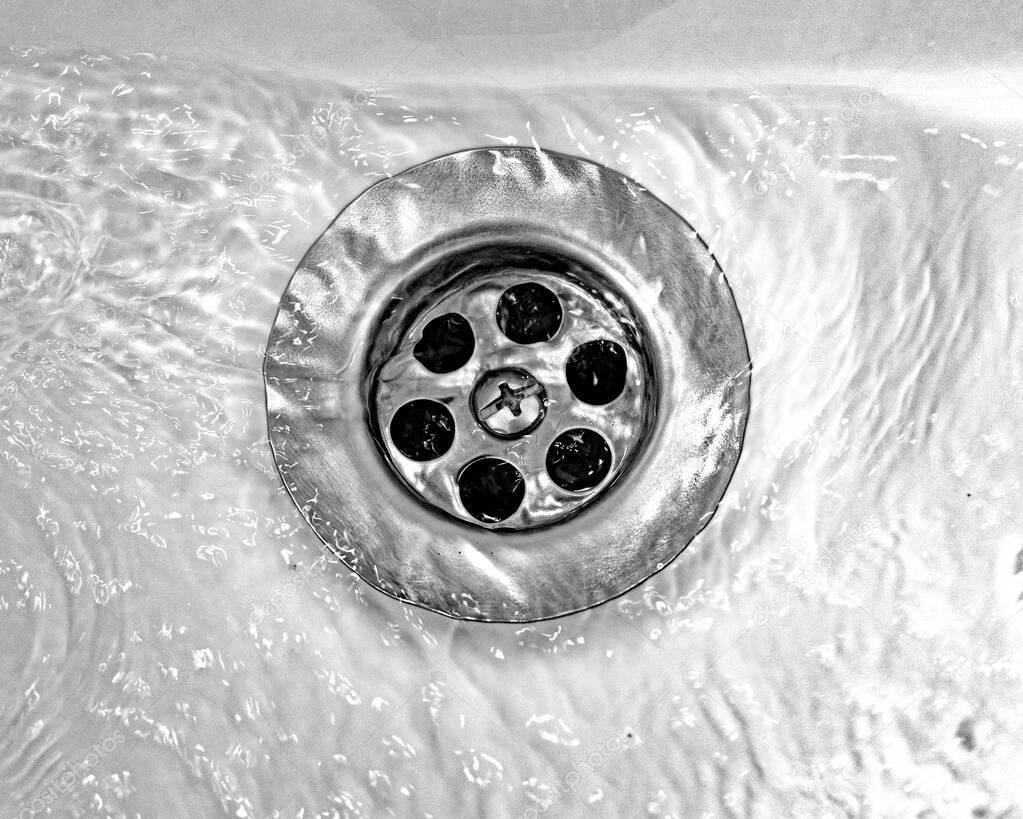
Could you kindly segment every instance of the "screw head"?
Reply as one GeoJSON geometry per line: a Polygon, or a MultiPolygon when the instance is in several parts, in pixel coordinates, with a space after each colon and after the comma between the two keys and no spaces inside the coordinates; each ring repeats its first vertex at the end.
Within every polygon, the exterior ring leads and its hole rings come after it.
{"type": "Polygon", "coordinates": [[[481,427],[493,436],[504,439],[521,437],[535,429],[541,422],[546,412],[547,398],[543,385],[528,371],[518,368],[501,368],[486,372],[478,381],[473,389],[471,403],[474,416],[481,427]]]}

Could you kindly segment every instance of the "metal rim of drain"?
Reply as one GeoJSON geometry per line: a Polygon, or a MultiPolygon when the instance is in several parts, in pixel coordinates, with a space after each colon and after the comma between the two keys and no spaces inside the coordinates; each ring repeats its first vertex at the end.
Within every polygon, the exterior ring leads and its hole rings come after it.
{"type": "Polygon", "coordinates": [[[331,551],[370,584],[396,598],[460,619],[526,622],[577,612],[622,594],[671,562],[713,516],[739,458],[749,409],[750,363],[742,322],[722,271],[691,226],[636,182],[601,165],[552,151],[502,147],[465,151],[431,160],[374,185],[347,206],[301,261],[281,301],[264,362],[270,442],[281,479],[308,523],[331,551]]]}

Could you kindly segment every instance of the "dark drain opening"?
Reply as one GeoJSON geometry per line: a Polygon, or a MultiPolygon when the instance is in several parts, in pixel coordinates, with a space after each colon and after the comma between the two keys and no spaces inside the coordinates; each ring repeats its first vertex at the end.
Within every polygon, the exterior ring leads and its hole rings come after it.
{"type": "Polygon", "coordinates": [[[571,491],[583,491],[594,488],[604,480],[610,470],[612,462],[612,452],[602,435],[592,430],[581,428],[566,431],[558,436],[547,450],[546,467],[552,481],[562,488],[571,491]]]}
{"type": "Polygon", "coordinates": [[[528,282],[511,287],[504,292],[499,301],[496,317],[501,330],[510,340],[523,344],[529,344],[550,341],[560,328],[563,316],[561,305],[556,295],[549,289],[537,283],[528,282]]]}
{"type": "Polygon", "coordinates": [[[464,366],[472,356],[475,346],[475,341],[472,329],[468,321],[458,313],[450,313],[431,320],[423,330],[420,341],[415,345],[413,355],[427,370],[439,374],[452,372],[464,366]]]}
{"type": "Polygon", "coordinates": [[[566,378],[570,388],[575,396],[585,403],[593,405],[603,405],[609,403],[618,397],[625,387],[627,370],[625,351],[617,343],[607,340],[596,340],[579,345],[570,355],[566,365],[566,378]]]}
{"type": "Polygon", "coordinates": [[[459,496],[467,512],[481,522],[494,523],[507,519],[520,507],[525,494],[525,486],[521,473],[511,464],[498,458],[484,457],[470,463],[458,475],[459,496]]]}
{"type": "Polygon", "coordinates": [[[402,455],[415,461],[427,461],[435,459],[446,453],[454,441],[455,429],[454,420],[449,410],[439,402],[423,399],[417,399],[403,405],[395,412],[390,425],[390,432],[392,441],[402,455]]]}

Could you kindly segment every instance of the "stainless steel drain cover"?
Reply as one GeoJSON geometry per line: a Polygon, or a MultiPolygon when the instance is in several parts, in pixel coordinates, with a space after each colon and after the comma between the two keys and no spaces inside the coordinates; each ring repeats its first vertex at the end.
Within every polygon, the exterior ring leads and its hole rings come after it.
{"type": "Polygon", "coordinates": [[[370,404],[379,442],[392,467],[412,491],[436,509],[473,524],[510,531],[553,524],[597,499],[618,477],[641,448],[656,407],[652,373],[638,321],[621,299],[605,299],[609,284],[578,263],[537,248],[491,247],[460,255],[440,291],[429,274],[421,277],[387,316],[371,342],[370,404]],[[485,457],[511,482],[507,486],[480,469],[466,470],[468,463],[485,457]],[[425,460],[413,455],[423,441],[444,441],[448,446],[425,460]],[[429,405],[438,408],[428,418],[420,412],[410,424],[414,408],[429,405]],[[512,509],[504,495],[521,492],[521,502],[512,509]],[[458,328],[456,335],[438,333],[437,326],[458,328]],[[591,480],[576,479],[571,470],[591,473],[591,480]],[[561,469],[548,470],[549,455],[553,454],[561,469]],[[593,436],[601,443],[591,448],[580,444],[593,436]],[[506,513],[499,515],[488,503],[488,497],[506,513]],[[395,337],[401,339],[392,351],[386,345],[395,337]]]}
{"type": "Polygon", "coordinates": [[[510,621],[540,620],[596,605],[629,589],[674,559],[713,514],[738,459],[748,411],[750,366],[742,324],[723,274],[690,226],[647,191],[624,176],[585,160],[533,149],[499,148],[462,152],[430,161],[371,187],[345,209],[306,255],[287,288],[270,339],[265,364],[270,440],[283,482],[312,528],[336,555],[369,583],[394,597],[459,618],[510,621]]]}

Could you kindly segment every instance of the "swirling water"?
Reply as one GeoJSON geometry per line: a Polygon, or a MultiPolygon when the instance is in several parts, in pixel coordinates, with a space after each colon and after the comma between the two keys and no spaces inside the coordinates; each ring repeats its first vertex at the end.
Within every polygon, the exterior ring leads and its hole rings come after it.
{"type": "Polygon", "coordinates": [[[0,56],[0,463],[5,513],[0,528],[0,815],[139,816],[928,816],[1023,814],[1020,623],[1019,430],[1023,401],[1020,347],[1023,115],[978,121],[873,88],[728,89],[566,88],[527,94],[499,88],[356,87],[156,57],[16,50],[0,56]],[[712,246],[734,289],[754,357],[753,410],[739,467],[715,520],[677,562],[622,598],[578,615],[528,627],[459,623],[384,598],[325,556],[280,485],[267,444],[260,366],[277,301],[299,257],[342,207],[371,182],[444,152],[500,143],[534,144],[594,158],[636,178],[686,217],[712,246]]]}

